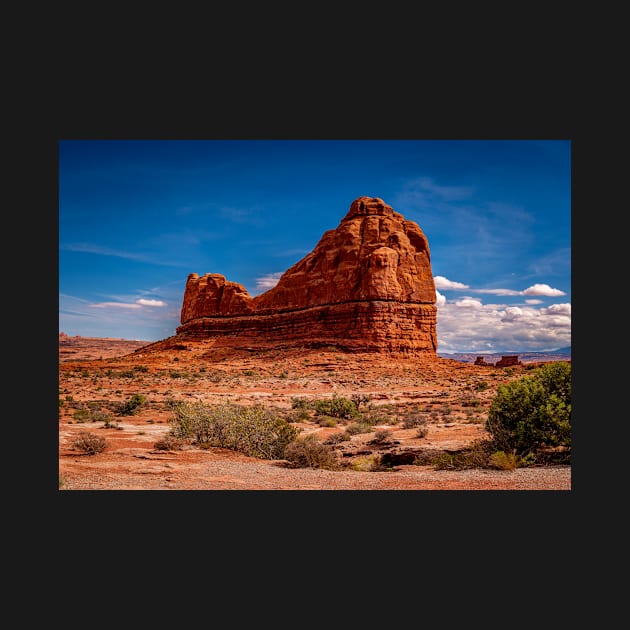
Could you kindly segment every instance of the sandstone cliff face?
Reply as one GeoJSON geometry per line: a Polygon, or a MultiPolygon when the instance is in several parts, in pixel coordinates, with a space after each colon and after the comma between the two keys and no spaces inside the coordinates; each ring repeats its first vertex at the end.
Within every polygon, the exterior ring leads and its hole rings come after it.
{"type": "Polygon", "coordinates": [[[188,275],[177,335],[189,339],[211,337],[233,346],[272,347],[332,345],[351,351],[381,351],[435,355],[437,349],[435,291],[427,238],[417,224],[407,220],[379,198],[359,197],[351,205],[349,210],[336,229],[326,231],[313,251],[286,271],[275,287],[256,297],[251,297],[242,285],[227,281],[221,274],[188,275]]]}

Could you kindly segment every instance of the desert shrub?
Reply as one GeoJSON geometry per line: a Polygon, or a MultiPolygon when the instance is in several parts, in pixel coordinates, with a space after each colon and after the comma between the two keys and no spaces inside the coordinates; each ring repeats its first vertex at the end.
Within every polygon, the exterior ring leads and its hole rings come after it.
{"type": "Polygon", "coordinates": [[[415,453],[415,457],[412,463],[415,465],[435,465],[436,461],[442,453],[427,449],[415,453]]]}
{"type": "Polygon", "coordinates": [[[92,455],[102,452],[105,448],[108,442],[105,439],[90,432],[84,431],[80,431],[72,443],[73,449],[83,451],[85,454],[92,455]]]}
{"type": "Polygon", "coordinates": [[[295,397],[291,397],[291,403],[292,409],[301,410],[308,410],[314,408],[314,400],[307,398],[295,397]]]}
{"type": "Polygon", "coordinates": [[[92,422],[97,422],[101,421],[105,423],[112,423],[114,419],[112,415],[108,412],[99,409],[91,410],[90,414],[90,418],[92,422]]]}
{"type": "Polygon", "coordinates": [[[481,405],[482,404],[481,400],[475,398],[471,396],[472,397],[466,397],[462,398],[459,402],[461,406],[466,407],[477,407],[481,405]]]}
{"type": "Polygon", "coordinates": [[[182,445],[181,441],[177,439],[170,435],[167,435],[162,438],[156,441],[153,446],[155,450],[167,450],[165,451],[182,450],[182,445]]]}
{"type": "Polygon", "coordinates": [[[351,396],[352,401],[359,411],[361,404],[368,404],[371,399],[369,395],[356,393],[351,396]]]}
{"type": "Polygon", "coordinates": [[[519,456],[514,452],[506,453],[503,451],[496,451],[489,457],[489,466],[501,470],[513,470],[519,465],[519,456]]]}
{"type": "Polygon", "coordinates": [[[415,433],[415,437],[419,438],[423,438],[427,436],[429,431],[429,429],[426,423],[425,424],[419,425],[415,433]]]}
{"type": "Polygon", "coordinates": [[[103,414],[103,418],[102,419],[104,423],[102,428],[109,428],[122,429],[114,419],[113,417],[105,414],[103,414]]]}
{"type": "Polygon", "coordinates": [[[437,455],[432,463],[437,470],[442,470],[446,469],[459,470],[474,468],[486,468],[490,467],[489,460],[492,453],[496,450],[491,440],[476,440],[470,444],[467,448],[460,451],[452,452],[442,452],[437,455]]]}
{"type": "Polygon", "coordinates": [[[298,438],[287,445],[284,457],[292,468],[313,468],[335,470],[339,468],[339,462],[337,453],[330,445],[320,442],[312,433],[302,438],[298,438]]]}
{"type": "Polygon", "coordinates": [[[392,443],[392,438],[391,431],[385,430],[380,430],[375,433],[373,438],[370,442],[377,445],[384,445],[392,443]]]}
{"type": "Polygon", "coordinates": [[[508,452],[514,451],[521,455],[551,447],[571,447],[571,364],[563,362],[546,364],[520,379],[499,386],[496,396],[491,404],[485,426],[492,438],[497,450],[508,452]]]}
{"type": "Polygon", "coordinates": [[[335,418],[346,419],[358,416],[358,409],[354,402],[350,399],[333,394],[332,399],[320,399],[315,402],[315,411],[317,415],[327,415],[335,418]]]}
{"type": "Polygon", "coordinates": [[[135,415],[138,411],[139,407],[146,402],[146,397],[141,394],[134,394],[128,401],[121,403],[116,407],[116,411],[118,415],[135,415]]]}
{"type": "Polygon", "coordinates": [[[397,424],[397,418],[381,410],[370,409],[369,411],[363,412],[360,416],[360,421],[365,424],[372,426],[379,424],[397,424]]]}
{"type": "Polygon", "coordinates": [[[361,472],[379,472],[388,469],[382,465],[380,456],[376,454],[371,454],[369,455],[364,455],[356,457],[347,465],[350,470],[361,472]]]}
{"type": "Polygon", "coordinates": [[[331,445],[336,445],[344,441],[350,441],[351,437],[346,431],[341,431],[331,435],[326,439],[324,443],[331,445]]]}
{"type": "Polygon", "coordinates": [[[436,470],[453,470],[467,468],[464,461],[458,454],[447,452],[443,452],[436,456],[433,463],[436,470]]]}
{"type": "Polygon", "coordinates": [[[87,422],[91,421],[91,411],[86,408],[81,408],[73,411],[73,418],[75,422],[80,423],[87,422]]]}
{"type": "Polygon", "coordinates": [[[374,430],[372,425],[364,422],[354,422],[346,427],[346,432],[350,435],[360,434],[372,432],[374,430]]]}
{"type": "Polygon", "coordinates": [[[310,415],[307,410],[303,409],[299,409],[285,413],[284,417],[287,422],[293,423],[300,422],[304,422],[310,420],[310,415]]]}
{"type": "Polygon", "coordinates": [[[317,424],[322,427],[333,427],[337,426],[338,423],[336,419],[332,417],[328,416],[318,416],[317,419],[317,424]]]}
{"type": "Polygon", "coordinates": [[[172,404],[174,415],[169,421],[172,436],[179,439],[188,439],[201,446],[213,446],[226,448],[238,451],[248,455],[266,459],[282,459],[287,445],[298,437],[299,430],[280,417],[260,406],[246,407],[228,403],[210,406],[196,400],[196,402],[176,402],[172,404]]]}
{"type": "Polygon", "coordinates": [[[427,424],[427,417],[424,413],[412,412],[408,412],[403,416],[402,421],[403,428],[407,429],[412,428],[423,426],[427,424]]]}

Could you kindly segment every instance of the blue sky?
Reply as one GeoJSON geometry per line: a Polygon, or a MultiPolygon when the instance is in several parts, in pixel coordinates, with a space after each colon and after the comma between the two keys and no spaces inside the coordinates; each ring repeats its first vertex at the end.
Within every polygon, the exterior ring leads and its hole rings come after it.
{"type": "Polygon", "coordinates": [[[515,352],[551,350],[571,344],[571,142],[567,140],[66,140],[59,142],[59,331],[70,335],[156,340],[175,335],[188,273],[219,273],[256,295],[272,287],[280,274],[312,250],[326,230],[336,228],[354,199],[363,195],[379,197],[421,228],[428,238],[438,297],[438,352],[515,352]]]}

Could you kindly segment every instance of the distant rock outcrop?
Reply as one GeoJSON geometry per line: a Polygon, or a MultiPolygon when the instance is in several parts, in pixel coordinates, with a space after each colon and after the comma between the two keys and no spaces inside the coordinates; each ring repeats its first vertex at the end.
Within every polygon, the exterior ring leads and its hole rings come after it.
{"type": "Polygon", "coordinates": [[[350,351],[385,351],[436,356],[437,345],[436,324],[436,296],[427,238],[415,222],[407,220],[379,198],[360,197],[352,202],[349,210],[336,229],[325,232],[313,251],[284,272],[276,286],[253,298],[243,286],[215,273],[200,276],[194,272],[188,276],[177,334],[181,339],[214,338],[222,345],[257,348],[331,345],[350,351]]]}

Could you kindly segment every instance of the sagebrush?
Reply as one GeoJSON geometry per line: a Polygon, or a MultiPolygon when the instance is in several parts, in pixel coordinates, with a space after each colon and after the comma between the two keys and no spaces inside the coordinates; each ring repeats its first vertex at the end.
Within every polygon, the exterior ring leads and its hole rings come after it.
{"type": "Polygon", "coordinates": [[[265,459],[283,459],[287,445],[298,437],[299,430],[281,417],[259,405],[250,407],[228,403],[212,405],[197,402],[176,402],[172,404],[174,417],[169,420],[172,438],[190,440],[197,445],[227,448],[249,455],[265,459]]]}

